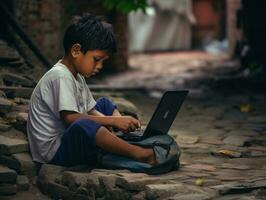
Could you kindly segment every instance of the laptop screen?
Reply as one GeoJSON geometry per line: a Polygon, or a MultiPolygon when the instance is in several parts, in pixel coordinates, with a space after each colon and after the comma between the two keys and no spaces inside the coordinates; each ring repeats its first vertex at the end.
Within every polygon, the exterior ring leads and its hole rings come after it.
{"type": "Polygon", "coordinates": [[[188,93],[188,92],[189,91],[186,90],[182,91],[168,91],[164,93],[152,117],[148,124],[146,129],[143,135],[145,138],[150,136],[151,135],[163,134],[167,134],[171,126],[175,119],[178,112],[188,93]]]}

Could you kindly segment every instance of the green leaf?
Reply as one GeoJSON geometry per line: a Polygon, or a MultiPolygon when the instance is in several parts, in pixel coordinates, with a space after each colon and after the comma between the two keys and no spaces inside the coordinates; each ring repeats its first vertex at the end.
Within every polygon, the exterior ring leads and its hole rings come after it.
{"type": "Polygon", "coordinates": [[[103,6],[108,10],[116,9],[117,10],[123,13],[128,13],[132,11],[134,11],[140,9],[145,12],[145,8],[147,7],[147,3],[146,0],[104,0],[103,2],[103,6]]]}

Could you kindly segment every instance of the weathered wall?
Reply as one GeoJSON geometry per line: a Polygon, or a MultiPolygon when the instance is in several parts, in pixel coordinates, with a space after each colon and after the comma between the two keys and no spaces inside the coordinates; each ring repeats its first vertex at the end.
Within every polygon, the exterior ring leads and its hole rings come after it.
{"type": "Polygon", "coordinates": [[[62,42],[62,38],[65,27],[73,15],[88,12],[106,17],[110,23],[112,23],[114,27],[114,31],[118,38],[119,52],[108,63],[107,68],[114,71],[120,71],[127,68],[127,40],[126,36],[127,28],[127,16],[119,13],[107,13],[102,6],[101,1],[97,0],[86,1],[82,0],[32,0],[21,0],[15,2],[14,6],[15,16],[23,28],[32,38],[47,57],[54,63],[63,55],[62,42]]]}
{"type": "Polygon", "coordinates": [[[37,45],[49,59],[53,62],[59,58],[61,54],[61,37],[62,33],[61,18],[62,8],[61,10],[60,0],[21,0],[15,2],[14,6],[15,16],[23,28],[27,33],[34,40],[37,45]]]}

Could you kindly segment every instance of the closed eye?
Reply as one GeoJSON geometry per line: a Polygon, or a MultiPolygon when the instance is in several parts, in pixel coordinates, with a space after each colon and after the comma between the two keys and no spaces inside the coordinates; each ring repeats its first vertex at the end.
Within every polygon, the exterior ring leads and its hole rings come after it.
{"type": "Polygon", "coordinates": [[[94,62],[98,62],[103,58],[99,57],[93,57],[94,61],[94,62]]]}

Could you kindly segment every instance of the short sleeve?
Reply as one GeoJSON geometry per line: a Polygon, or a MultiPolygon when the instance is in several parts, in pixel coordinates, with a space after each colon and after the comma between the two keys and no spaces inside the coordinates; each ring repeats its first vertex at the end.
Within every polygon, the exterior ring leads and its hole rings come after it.
{"type": "Polygon", "coordinates": [[[59,112],[65,110],[69,111],[73,111],[78,112],[78,108],[76,98],[75,96],[76,92],[75,85],[72,79],[65,77],[61,77],[52,81],[48,88],[43,92],[42,97],[43,100],[51,110],[56,116],[60,116],[59,112]]]}

